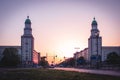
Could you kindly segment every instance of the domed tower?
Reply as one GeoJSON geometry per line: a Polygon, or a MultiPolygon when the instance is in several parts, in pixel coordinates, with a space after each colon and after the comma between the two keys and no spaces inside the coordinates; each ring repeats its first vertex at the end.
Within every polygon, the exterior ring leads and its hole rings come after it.
{"type": "Polygon", "coordinates": [[[99,30],[97,28],[97,21],[94,19],[96,18],[94,18],[91,25],[92,26],[91,33],[91,37],[99,36],[99,30]]]}
{"type": "Polygon", "coordinates": [[[97,66],[98,64],[101,60],[102,48],[102,39],[99,35],[99,31],[97,27],[98,27],[97,21],[94,19],[96,18],[94,18],[91,25],[92,29],[91,30],[91,34],[89,39],[88,40],[88,50],[89,56],[89,60],[92,66],[97,66]]]}
{"type": "Polygon", "coordinates": [[[21,37],[21,57],[22,65],[25,66],[29,67],[33,65],[33,57],[34,43],[34,38],[32,34],[31,21],[29,18],[29,17],[28,15],[26,21],[25,19],[25,24],[24,33],[21,37]]]}

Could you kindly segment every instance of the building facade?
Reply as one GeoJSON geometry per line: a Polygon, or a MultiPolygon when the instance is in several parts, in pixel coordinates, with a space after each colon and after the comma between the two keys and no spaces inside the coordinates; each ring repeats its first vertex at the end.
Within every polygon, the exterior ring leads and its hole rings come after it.
{"type": "Polygon", "coordinates": [[[120,54],[120,46],[102,46],[102,61],[105,61],[107,58],[108,54],[114,52],[118,54],[119,56],[120,54]]]}
{"type": "Polygon", "coordinates": [[[25,24],[24,33],[21,37],[21,60],[23,65],[30,65],[28,66],[33,65],[33,57],[34,43],[34,38],[32,34],[31,21],[29,18],[29,17],[28,15],[26,21],[25,19],[25,24]]]}
{"type": "Polygon", "coordinates": [[[79,52],[74,53],[74,57],[76,60],[81,57],[85,57],[84,58],[88,63],[89,59],[88,48],[84,48],[86,49],[82,50],[79,52]]]}
{"type": "MultiPolygon", "coordinates": [[[[16,48],[18,50],[18,54],[20,57],[21,54],[21,46],[0,46],[0,61],[3,57],[3,53],[6,48],[16,48]]],[[[21,59],[22,58],[20,58],[20,59],[21,59]]]]}
{"type": "MultiPolygon", "coordinates": [[[[120,55],[120,46],[102,46],[101,60],[102,62],[106,61],[108,54],[109,54],[113,52],[118,53],[116,54],[120,55]]],[[[82,50],[79,52],[74,53],[74,58],[77,59],[80,57],[85,57],[83,58],[87,61],[85,62],[90,62],[90,56],[91,56],[88,51],[88,48],[84,48],[86,49],[82,50]]]]}
{"type": "Polygon", "coordinates": [[[0,46],[0,60],[1,60],[3,56],[3,52],[5,49],[6,48],[16,48],[18,51],[19,57],[20,55],[21,65],[24,67],[31,67],[35,65],[33,64],[38,64],[40,60],[40,53],[38,53],[38,52],[34,50],[34,38],[32,34],[31,21],[29,18],[29,16],[27,16],[27,19],[25,21],[24,33],[23,34],[21,37],[21,46],[0,46]]]}
{"type": "Polygon", "coordinates": [[[98,61],[99,63],[101,61],[102,51],[102,38],[99,36],[100,32],[98,29],[98,25],[96,19],[95,21],[95,17],[93,21],[92,20],[91,28],[92,26],[90,38],[88,40],[88,52],[90,57],[89,58],[90,61],[92,65],[96,65],[98,61]]]}
{"type": "Polygon", "coordinates": [[[80,57],[84,57],[84,59],[85,59],[87,63],[89,63],[93,65],[96,65],[98,63],[96,62],[102,61],[102,62],[106,61],[108,54],[114,52],[118,54],[119,56],[120,54],[120,46],[102,46],[102,37],[99,36],[99,32],[100,32],[97,27],[98,25],[96,19],[95,21],[95,17],[94,20],[92,22],[91,26],[92,26],[90,38],[89,36],[88,41],[88,48],[86,48],[83,50],[82,50],[79,52],[74,53],[74,57],[76,60],[80,57]]]}
{"type": "Polygon", "coordinates": [[[38,64],[40,61],[40,53],[36,52],[38,51],[33,50],[33,62],[34,64],[38,64]]]}

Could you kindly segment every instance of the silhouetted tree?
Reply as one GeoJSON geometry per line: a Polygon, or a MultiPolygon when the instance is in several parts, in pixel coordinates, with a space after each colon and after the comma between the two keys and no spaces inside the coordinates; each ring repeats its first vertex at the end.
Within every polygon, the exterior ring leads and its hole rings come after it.
{"type": "Polygon", "coordinates": [[[20,62],[20,58],[18,54],[18,50],[15,48],[6,48],[3,52],[3,57],[0,62],[1,66],[7,67],[11,67],[9,66],[13,67],[14,65],[14,67],[18,65],[20,62]]]}
{"type": "Polygon", "coordinates": [[[83,58],[82,56],[78,58],[77,61],[77,65],[81,65],[85,64],[85,61],[84,56],[83,58]]]}
{"type": "Polygon", "coordinates": [[[46,57],[41,57],[41,62],[40,60],[39,65],[43,67],[44,68],[48,67],[49,65],[48,61],[45,60],[46,57]]]}
{"type": "Polygon", "coordinates": [[[112,65],[119,64],[120,64],[120,57],[116,52],[112,52],[107,55],[107,60],[106,60],[108,64],[114,64],[112,65]]]}
{"type": "Polygon", "coordinates": [[[70,58],[65,61],[66,66],[72,66],[72,68],[75,64],[75,59],[74,58],[70,58]]]}

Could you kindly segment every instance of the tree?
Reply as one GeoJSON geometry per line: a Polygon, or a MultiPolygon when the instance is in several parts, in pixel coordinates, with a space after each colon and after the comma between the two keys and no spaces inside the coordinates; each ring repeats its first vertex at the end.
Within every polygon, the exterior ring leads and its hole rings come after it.
{"type": "Polygon", "coordinates": [[[49,66],[48,61],[45,60],[46,57],[41,57],[41,62],[40,60],[39,65],[43,67],[44,68],[48,67],[49,66]]]}
{"type": "Polygon", "coordinates": [[[85,64],[85,60],[84,57],[80,56],[82,57],[80,57],[77,59],[77,63],[78,65],[82,65],[85,64]]]}
{"type": "Polygon", "coordinates": [[[1,65],[5,67],[10,67],[10,66],[12,67],[15,66],[13,67],[17,66],[20,62],[20,58],[18,54],[18,50],[15,48],[5,48],[5,50],[3,52],[3,57],[0,62],[1,65]]]}
{"type": "Polygon", "coordinates": [[[116,52],[112,52],[107,55],[107,60],[106,60],[108,64],[114,64],[112,65],[119,64],[120,64],[120,57],[116,52]]]}
{"type": "Polygon", "coordinates": [[[65,65],[68,66],[72,66],[72,68],[75,64],[75,59],[74,58],[70,58],[66,60],[65,61],[65,65]]]}

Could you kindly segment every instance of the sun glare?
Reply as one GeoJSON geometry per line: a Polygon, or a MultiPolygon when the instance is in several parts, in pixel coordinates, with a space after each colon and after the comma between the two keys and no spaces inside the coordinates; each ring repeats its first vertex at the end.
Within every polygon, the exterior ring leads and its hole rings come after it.
{"type": "Polygon", "coordinates": [[[63,42],[64,43],[59,44],[57,49],[55,50],[59,50],[57,51],[61,52],[57,54],[65,57],[72,57],[75,52],[76,52],[75,47],[78,47],[80,45],[76,43],[73,41],[67,40],[63,42]]]}

